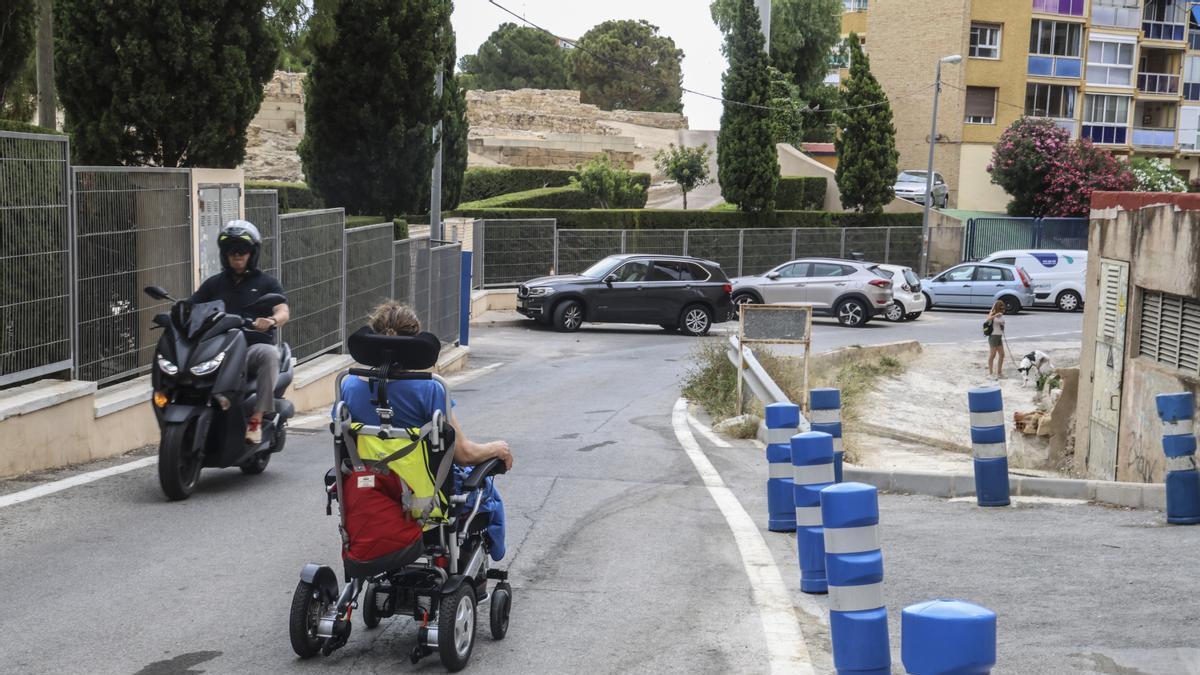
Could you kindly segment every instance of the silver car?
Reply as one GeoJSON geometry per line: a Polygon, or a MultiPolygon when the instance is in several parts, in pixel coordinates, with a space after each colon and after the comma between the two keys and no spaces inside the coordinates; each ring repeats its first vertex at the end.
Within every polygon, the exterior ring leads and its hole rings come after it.
{"type": "Polygon", "coordinates": [[[893,303],[892,281],[880,272],[876,264],[849,260],[821,258],[805,258],[784,263],[761,275],[739,277],[732,280],[733,287],[732,298],[736,305],[751,303],[812,303],[814,314],[835,316],[842,325],[854,327],[862,326],[893,303]]]}
{"type": "MultiPolygon", "coordinates": [[[[900,173],[893,188],[896,197],[924,204],[926,190],[927,172],[923,170],[907,170],[900,173]]],[[[948,205],[949,189],[943,177],[938,172],[934,172],[934,178],[932,188],[933,206],[937,208],[944,208],[948,205]]]]}

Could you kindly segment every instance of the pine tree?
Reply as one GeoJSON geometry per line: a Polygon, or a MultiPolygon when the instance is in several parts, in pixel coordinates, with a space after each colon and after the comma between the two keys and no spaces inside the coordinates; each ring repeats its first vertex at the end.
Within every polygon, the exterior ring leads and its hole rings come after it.
{"type": "Polygon", "coordinates": [[[446,106],[435,97],[435,74],[453,58],[452,4],[443,0],[358,0],[337,3],[331,18],[332,39],[313,41],[314,60],[306,80],[306,136],[298,147],[307,181],[329,204],[344,206],[349,213],[379,215],[389,218],[401,213],[422,212],[427,206],[434,157],[433,124],[443,117],[446,106]]]}
{"type": "Polygon", "coordinates": [[[659,34],[659,27],[642,20],[610,20],[593,27],[579,39],[578,48],[571,53],[571,80],[580,91],[582,102],[596,105],[605,110],[623,109],[641,111],[682,112],[681,64],[684,54],[670,37],[659,34]]]}
{"type": "Polygon", "coordinates": [[[851,55],[850,78],[846,81],[843,103],[847,109],[839,114],[841,133],[835,141],[838,160],[836,179],[844,208],[867,213],[878,213],[894,199],[893,185],[896,179],[898,154],[896,148],[892,112],[886,94],[870,71],[869,59],[863,51],[855,34],[851,34],[848,41],[851,55]]]}
{"type": "Polygon", "coordinates": [[[264,14],[265,0],[210,0],[185,3],[150,0],[57,0],[55,7],[55,69],[58,94],[66,115],[66,130],[72,134],[72,150],[77,164],[236,167],[244,160],[247,127],[260,108],[264,85],[272,75],[279,47],[277,35],[271,30],[264,14]]]}
{"type": "Polygon", "coordinates": [[[531,88],[546,89],[569,89],[569,68],[566,50],[561,47],[555,37],[539,29],[504,22],[479,47],[476,54],[464,55],[458,63],[469,87],[488,90],[531,88]]]}
{"type": "Polygon", "coordinates": [[[718,174],[723,198],[743,211],[759,212],[773,209],[775,191],[780,173],[773,134],[773,124],[769,105],[771,97],[767,58],[759,15],[752,0],[739,0],[732,16],[731,27],[724,45],[730,66],[723,76],[722,94],[725,101],[718,141],[718,174]]]}

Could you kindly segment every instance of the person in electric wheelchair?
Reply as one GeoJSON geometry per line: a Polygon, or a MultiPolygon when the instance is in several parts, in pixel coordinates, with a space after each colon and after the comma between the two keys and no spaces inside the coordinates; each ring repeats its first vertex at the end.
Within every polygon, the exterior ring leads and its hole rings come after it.
{"type": "Polygon", "coordinates": [[[404,613],[420,623],[418,643],[410,655],[413,663],[436,650],[448,671],[464,668],[474,646],[477,603],[490,598],[489,617],[493,638],[502,640],[507,631],[512,592],[505,571],[488,568],[487,557],[499,562],[504,555],[503,506],[491,478],[512,467],[512,455],[506,442],[477,443],[467,438],[454,418],[448,384],[438,376],[424,371],[436,364],[441,345],[437,337],[423,332],[412,309],[390,301],[374,309],[368,324],[346,340],[351,356],[371,369],[352,368],[338,377],[338,400],[334,408],[335,466],[326,476],[328,514],[338,500],[346,585],[339,594],[336,575],[327,565],[306,564],[293,597],[289,629],[293,650],[302,658],[329,653],[347,643],[351,630],[351,614],[361,605],[364,624],[371,629],[383,618],[404,613]],[[499,581],[488,594],[488,579],[499,581]]]}

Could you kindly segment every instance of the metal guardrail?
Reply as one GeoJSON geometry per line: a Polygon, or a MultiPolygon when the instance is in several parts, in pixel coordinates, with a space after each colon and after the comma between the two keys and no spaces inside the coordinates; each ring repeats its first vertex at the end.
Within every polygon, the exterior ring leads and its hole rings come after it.
{"type": "MultiPolygon", "coordinates": [[[[739,348],[744,367],[739,376],[764,406],[776,403],[785,403],[791,401],[769,375],[754,355],[750,347],[740,345],[737,336],[730,336],[726,354],[736,370],[739,365],[739,348]]],[[[800,417],[799,432],[810,431],[810,423],[801,411],[800,417]]]]}

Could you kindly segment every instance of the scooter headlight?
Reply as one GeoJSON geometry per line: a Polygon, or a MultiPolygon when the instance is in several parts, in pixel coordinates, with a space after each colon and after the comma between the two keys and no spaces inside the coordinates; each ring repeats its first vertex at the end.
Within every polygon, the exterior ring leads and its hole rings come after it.
{"type": "Polygon", "coordinates": [[[193,375],[202,376],[212,373],[221,365],[225,357],[225,353],[223,350],[213,358],[192,367],[190,370],[193,375]]]}
{"type": "Polygon", "coordinates": [[[176,375],[178,372],[178,366],[168,360],[161,355],[157,355],[156,362],[160,371],[167,375],[176,375]]]}

